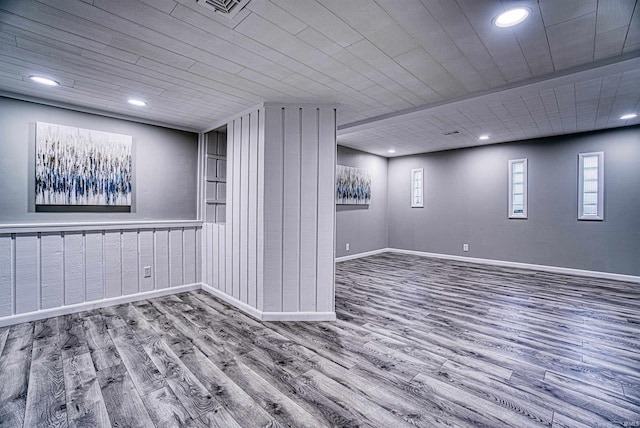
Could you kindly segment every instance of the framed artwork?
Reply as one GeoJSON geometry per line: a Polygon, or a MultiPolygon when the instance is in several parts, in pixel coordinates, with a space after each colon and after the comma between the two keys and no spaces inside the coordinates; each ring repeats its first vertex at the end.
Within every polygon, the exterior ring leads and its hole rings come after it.
{"type": "Polygon", "coordinates": [[[371,177],[368,169],[337,165],[336,174],[336,204],[351,205],[366,205],[370,204],[371,196],[371,177]]]}
{"type": "Polygon", "coordinates": [[[424,194],[424,185],[423,181],[424,175],[424,168],[420,168],[416,169],[411,169],[411,208],[424,208],[424,194]]]}
{"type": "Polygon", "coordinates": [[[36,205],[115,206],[130,206],[132,190],[132,137],[124,135],[41,122],[36,123],[35,177],[35,191],[36,205]]]}

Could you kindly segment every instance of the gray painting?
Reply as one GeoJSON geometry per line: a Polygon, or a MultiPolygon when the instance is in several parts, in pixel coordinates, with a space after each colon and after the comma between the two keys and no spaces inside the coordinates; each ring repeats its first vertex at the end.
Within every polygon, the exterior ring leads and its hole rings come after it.
{"type": "Polygon", "coordinates": [[[104,206],[131,206],[132,178],[132,137],[124,135],[41,122],[36,124],[36,151],[35,184],[36,205],[81,205],[104,206]]]}
{"type": "Polygon", "coordinates": [[[336,174],[336,204],[361,205],[366,205],[370,204],[371,196],[371,181],[370,170],[363,168],[357,168],[341,165],[337,165],[336,174]]]}

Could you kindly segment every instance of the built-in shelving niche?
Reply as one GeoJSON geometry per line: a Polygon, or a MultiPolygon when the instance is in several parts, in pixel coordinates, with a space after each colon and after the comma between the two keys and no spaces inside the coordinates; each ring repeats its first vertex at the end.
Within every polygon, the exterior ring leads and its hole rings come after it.
{"type": "Polygon", "coordinates": [[[206,154],[207,158],[205,176],[205,198],[206,202],[205,217],[205,221],[209,223],[225,223],[226,205],[227,136],[226,132],[213,131],[206,134],[206,154]]]}

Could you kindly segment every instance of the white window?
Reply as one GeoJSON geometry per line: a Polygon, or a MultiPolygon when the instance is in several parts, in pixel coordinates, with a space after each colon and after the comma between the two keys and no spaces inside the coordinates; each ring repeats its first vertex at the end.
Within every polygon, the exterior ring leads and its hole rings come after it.
{"type": "Polygon", "coordinates": [[[411,183],[412,187],[411,196],[411,207],[423,207],[423,193],[424,189],[423,176],[423,168],[417,169],[411,169],[411,183]]]}
{"type": "Polygon", "coordinates": [[[579,173],[578,184],[578,219],[583,220],[603,220],[604,182],[604,152],[595,152],[593,153],[585,153],[579,154],[579,164],[578,169],[579,173]]]}
{"type": "Polygon", "coordinates": [[[518,218],[527,219],[527,159],[519,159],[517,160],[509,160],[509,207],[508,218],[518,218]]]}

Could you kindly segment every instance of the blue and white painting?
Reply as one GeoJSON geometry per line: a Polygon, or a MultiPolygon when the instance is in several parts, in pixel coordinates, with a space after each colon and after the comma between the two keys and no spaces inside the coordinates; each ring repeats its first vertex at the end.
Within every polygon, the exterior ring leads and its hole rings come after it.
{"type": "Polygon", "coordinates": [[[341,165],[337,165],[336,174],[336,204],[361,205],[366,205],[370,204],[371,196],[371,178],[369,170],[364,168],[357,168],[341,165]]]}
{"type": "Polygon", "coordinates": [[[132,189],[132,137],[124,135],[41,122],[36,123],[36,151],[35,184],[36,205],[81,205],[104,206],[130,206],[132,189]]]}

